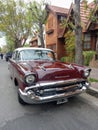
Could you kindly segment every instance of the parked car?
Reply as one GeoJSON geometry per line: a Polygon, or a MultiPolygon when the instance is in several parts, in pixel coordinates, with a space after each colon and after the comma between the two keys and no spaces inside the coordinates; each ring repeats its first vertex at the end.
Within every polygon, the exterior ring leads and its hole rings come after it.
{"type": "Polygon", "coordinates": [[[8,61],[10,60],[8,59],[12,57],[12,52],[7,52],[5,56],[5,60],[8,61]]]}
{"type": "Polygon", "coordinates": [[[29,48],[25,47],[27,48],[19,48],[14,51],[13,54],[12,58],[9,61],[8,67],[10,72],[10,75],[13,80],[15,84],[18,88],[18,99],[21,104],[29,103],[31,104],[35,104],[49,102],[55,101],[58,103],[62,103],[66,102],[68,98],[79,94],[86,90],[89,86],[89,83],[87,79],[90,74],[91,69],[84,66],[82,66],[75,64],[65,63],[57,60],[56,61],[54,52],[50,49],[42,48],[29,48]]]}

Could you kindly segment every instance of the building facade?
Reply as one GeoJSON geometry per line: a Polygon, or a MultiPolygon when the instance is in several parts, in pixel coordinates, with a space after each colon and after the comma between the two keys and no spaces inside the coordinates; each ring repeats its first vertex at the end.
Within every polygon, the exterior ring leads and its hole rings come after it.
{"type": "Polygon", "coordinates": [[[57,59],[62,59],[60,58],[64,56],[66,51],[65,50],[65,43],[64,34],[65,28],[61,25],[63,24],[61,24],[64,19],[67,18],[68,10],[69,9],[60,8],[62,7],[51,6],[47,6],[46,9],[48,13],[47,21],[46,26],[46,47],[54,50],[54,51],[57,55],[57,59]]]}

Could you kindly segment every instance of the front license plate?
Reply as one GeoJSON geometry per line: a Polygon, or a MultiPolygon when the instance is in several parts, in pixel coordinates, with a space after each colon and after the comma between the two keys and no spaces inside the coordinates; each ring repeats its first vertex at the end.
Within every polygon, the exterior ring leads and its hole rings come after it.
{"type": "Polygon", "coordinates": [[[62,104],[68,102],[68,99],[66,97],[65,99],[61,99],[57,101],[57,104],[62,104]]]}

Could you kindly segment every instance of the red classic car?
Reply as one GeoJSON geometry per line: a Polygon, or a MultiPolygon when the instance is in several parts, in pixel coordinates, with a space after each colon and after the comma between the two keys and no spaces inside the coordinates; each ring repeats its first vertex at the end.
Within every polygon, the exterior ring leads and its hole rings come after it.
{"type": "Polygon", "coordinates": [[[85,90],[89,87],[89,83],[87,79],[90,74],[91,69],[84,66],[80,66],[75,64],[70,64],[59,61],[55,59],[55,55],[53,51],[51,49],[41,48],[33,48],[28,47],[24,48],[19,48],[14,51],[12,57],[9,61],[9,65],[8,66],[10,73],[10,75],[13,80],[15,84],[18,88],[18,99],[21,104],[30,103],[30,104],[39,103],[49,102],[53,101],[57,101],[57,103],[62,103],[66,102],[68,98],[79,94],[85,90]]]}

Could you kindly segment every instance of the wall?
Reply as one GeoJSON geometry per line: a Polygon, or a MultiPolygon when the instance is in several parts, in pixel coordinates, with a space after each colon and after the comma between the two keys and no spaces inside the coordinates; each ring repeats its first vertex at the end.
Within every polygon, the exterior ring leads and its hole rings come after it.
{"type": "Polygon", "coordinates": [[[56,24],[57,26],[56,21],[56,17],[54,13],[53,15],[50,11],[47,21],[46,26],[46,44],[48,45],[52,45],[57,43],[57,31],[56,24]],[[50,31],[50,32],[49,33],[49,31],[50,31]]]}

